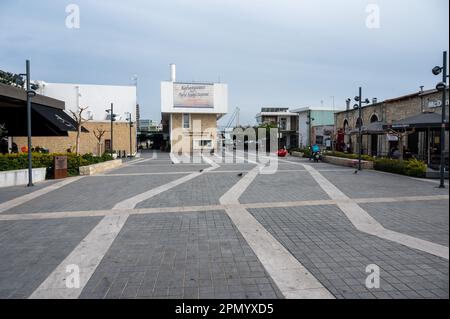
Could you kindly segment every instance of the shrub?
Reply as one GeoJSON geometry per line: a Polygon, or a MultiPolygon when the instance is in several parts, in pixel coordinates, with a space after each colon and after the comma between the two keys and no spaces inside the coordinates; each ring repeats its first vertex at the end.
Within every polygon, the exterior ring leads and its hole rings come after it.
{"type": "Polygon", "coordinates": [[[424,177],[426,172],[426,164],[416,159],[407,160],[385,159],[377,159],[374,163],[375,170],[378,170],[398,174],[406,175],[416,177],[424,177]]]}
{"type": "Polygon", "coordinates": [[[406,175],[418,177],[425,177],[426,173],[426,164],[423,162],[416,159],[411,159],[407,161],[406,160],[406,165],[405,169],[406,175]]]}
{"type": "Polygon", "coordinates": [[[377,170],[393,173],[398,174],[405,174],[405,162],[403,161],[392,159],[376,159],[374,163],[374,169],[377,170]]]}
{"type": "MultiPolygon", "coordinates": [[[[111,160],[113,159],[108,153],[100,157],[93,156],[92,154],[76,155],[72,153],[62,154],[57,154],[33,153],[32,160],[32,164],[33,168],[38,168],[47,167],[47,178],[52,178],[53,170],[53,160],[54,156],[67,156],[68,174],[70,176],[75,176],[79,175],[79,167],[103,162],[111,160]]],[[[19,154],[10,154],[0,155],[0,171],[15,170],[25,169],[28,168],[28,155],[23,153],[19,154]]]]}

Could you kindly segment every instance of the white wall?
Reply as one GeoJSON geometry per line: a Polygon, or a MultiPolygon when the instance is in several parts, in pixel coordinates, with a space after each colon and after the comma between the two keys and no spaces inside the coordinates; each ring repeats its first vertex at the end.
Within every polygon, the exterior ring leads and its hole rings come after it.
{"type": "Polygon", "coordinates": [[[300,113],[299,114],[299,147],[307,147],[309,143],[309,124],[307,124],[308,120],[308,112],[302,112],[300,113]]]}
{"type": "Polygon", "coordinates": [[[136,86],[91,85],[77,84],[51,83],[41,82],[39,93],[46,96],[65,101],[66,113],[70,110],[76,111],[78,107],[77,104],[77,86],[80,94],[79,99],[79,105],[83,107],[88,106],[87,112],[92,112],[94,121],[103,121],[107,120],[107,114],[105,110],[110,108],[111,103],[114,103],[114,112],[117,116],[117,121],[126,121],[127,117],[124,112],[128,112],[132,114],[132,120],[135,121],[136,117],[136,105],[137,101],[136,94],[136,86]]]}
{"type": "Polygon", "coordinates": [[[173,82],[163,81],[161,84],[161,113],[185,113],[218,114],[226,114],[228,111],[228,88],[226,84],[218,83],[214,84],[214,108],[196,108],[192,107],[186,108],[182,108],[178,107],[174,108],[173,89],[173,82]]]}

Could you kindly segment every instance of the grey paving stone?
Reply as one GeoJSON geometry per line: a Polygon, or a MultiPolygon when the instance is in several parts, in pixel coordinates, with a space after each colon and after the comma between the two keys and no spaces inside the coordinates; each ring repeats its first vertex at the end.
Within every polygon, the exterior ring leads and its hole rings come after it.
{"type": "Polygon", "coordinates": [[[340,210],[334,206],[316,206],[314,207],[301,207],[269,209],[255,209],[249,210],[261,224],[276,238],[327,288],[338,298],[354,298],[355,294],[365,299],[367,293],[373,294],[377,298],[391,298],[390,294],[403,298],[419,298],[417,291],[430,291],[440,298],[448,298],[449,270],[449,265],[447,260],[357,231],[340,210]],[[368,289],[364,286],[368,275],[365,271],[366,265],[377,264],[381,270],[381,282],[380,289],[368,289]],[[354,256],[358,259],[346,260],[350,266],[341,267],[341,260],[346,258],[337,258],[345,254],[354,256]],[[415,271],[426,272],[428,277],[418,275],[415,271]],[[437,289],[441,289],[440,294],[433,293],[437,289]]]}
{"type": "Polygon", "coordinates": [[[253,273],[241,271],[233,257],[233,252],[247,253],[247,263],[261,267],[259,261],[224,211],[212,212],[173,214],[135,215],[130,217],[82,292],[80,298],[96,298],[103,293],[104,298],[161,298],[176,297],[189,299],[194,298],[230,298],[231,287],[242,287],[242,289],[233,288],[234,297],[248,298],[249,292],[256,298],[265,298],[269,296],[283,297],[266,272],[253,273]],[[140,265],[129,264],[129,260],[138,261],[140,265]],[[129,291],[127,285],[132,285],[129,291]],[[139,287],[135,295],[137,285],[139,287]],[[232,255],[228,256],[229,251],[232,255]]]}
{"type": "MultiPolygon", "coordinates": [[[[386,228],[443,245],[449,246],[449,203],[447,199],[440,201],[405,202],[391,203],[373,203],[361,205],[366,211],[386,228]]],[[[426,274],[426,270],[415,269],[417,274],[426,274]]]]}
{"type": "MultiPolygon", "coordinates": [[[[141,165],[134,165],[128,166],[111,171],[108,172],[107,175],[116,174],[128,174],[157,173],[161,173],[168,172],[166,173],[187,172],[195,172],[201,169],[205,169],[211,166],[207,164],[172,164],[168,162],[160,163],[156,164],[149,164],[146,162],[141,165]]],[[[151,178],[158,175],[150,175],[147,177],[151,178]]]]}
{"type": "Polygon", "coordinates": [[[0,221],[0,298],[26,298],[32,293],[96,225],[100,219],[96,217],[76,218],[60,220],[0,221]]]}
{"type": "Polygon", "coordinates": [[[348,196],[351,198],[363,198],[386,197],[411,196],[438,195],[449,195],[448,189],[438,189],[435,184],[425,181],[421,181],[400,175],[386,174],[382,172],[368,170],[364,170],[355,175],[351,172],[321,172],[321,174],[348,196]]]}
{"type": "Polygon", "coordinates": [[[86,177],[35,199],[6,211],[5,214],[20,213],[47,212],[73,211],[110,209],[117,203],[128,198],[164,184],[184,176],[185,175],[158,175],[156,176],[136,176],[128,177],[116,176],[110,177],[98,176],[86,177]]]}
{"type": "Polygon", "coordinates": [[[265,202],[263,203],[290,201],[311,200],[316,200],[329,199],[328,196],[309,174],[306,172],[286,173],[281,173],[262,175],[258,175],[251,184],[241,196],[239,200],[242,204],[265,202]]]}
{"type": "Polygon", "coordinates": [[[219,204],[220,197],[229,189],[240,180],[236,173],[224,174],[204,174],[190,181],[175,187],[170,190],[138,204],[136,208],[187,206],[214,205],[219,204]]]}
{"type": "Polygon", "coordinates": [[[28,194],[46,187],[56,183],[60,181],[57,180],[47,180],[43,182],[37,183],[32,187],[28,187],[25,185],[21,186],[3,187],[0,188],[0,203],[2,203],[13,199],[28,194]]]}

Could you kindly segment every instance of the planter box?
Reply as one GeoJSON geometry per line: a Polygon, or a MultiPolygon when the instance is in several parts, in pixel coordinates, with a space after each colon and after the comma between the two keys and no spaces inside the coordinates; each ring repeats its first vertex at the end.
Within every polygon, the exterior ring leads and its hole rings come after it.
{"type": "Polygon", "coordinates": [[[298,157],[303,158],[304,157],[304,153],[300,152],[293,152],[292,151],[291,156],[296,157],[298,157]]]}
{"type": "MultiPolygon", "coordinates": [[[[343,166],[352,167],[356,168],[358,165],[358,160],[356,159],[350,159],[338,157],[328,156],[323,156],[323,161],[331,164],[343,166]]],[[[374,163],[369,161],[361,161],[361,167],[364,169],[374,169],[374,163]]]]}
{"type": "MultiPolygon", "coordinates": [[[[0,187],[16,186],[21,185],[28,185],[28,169],[22,169],[24,170],[0,171],[0,187]]],[[[33,182],[43,182],[46,178],[46,168],[34,168],[32,174],[33,178],[33,182]]]]}
{"type": "Polygon", "coordinates": [[[116,168],[122,165],[122,160],[118,159],[120,160],[113,160],[87,166],[85,166],[79,167],[79,171],[80,175],[85,176],[98,174],[106,171],[112,169],[116,168]]]}

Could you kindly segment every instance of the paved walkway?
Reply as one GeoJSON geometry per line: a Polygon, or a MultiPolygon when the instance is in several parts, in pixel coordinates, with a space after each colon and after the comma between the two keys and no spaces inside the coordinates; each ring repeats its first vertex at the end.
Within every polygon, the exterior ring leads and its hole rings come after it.
{"type": "Polygon", "coordinates": [[[372,171],[364,171],[357,175],[350,169],[294,158],[278,161],[275,174],[268,174],[267,156],[261,156],[260,161],[246,160],[246,154],[238,152],[235,163],[226,163],[215,157],[203,157],[193,163],[161,153],[144,153],[141,157],[105,174],[43,183],[32,189],[21,187],[0,189],[0,298],[339,298],[449,298],[449,193],[426,181],[372,171]],[[369,289],[366,285],[368,265],[377,265],[380,269],[380,287],[369,289]]]}

